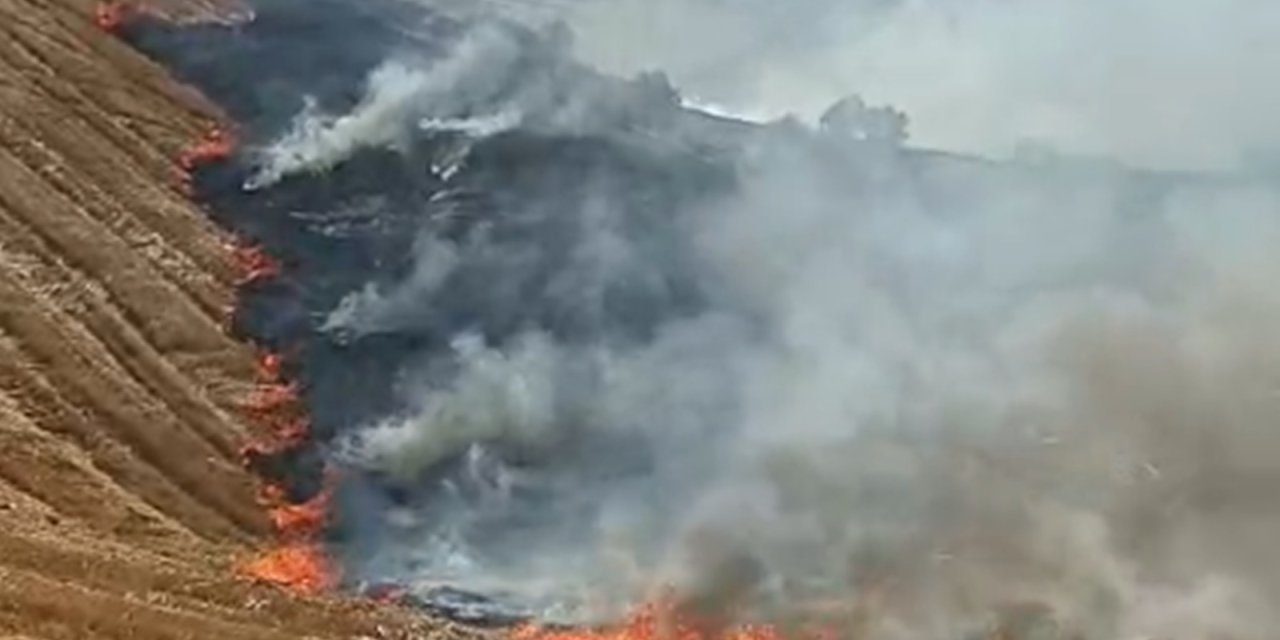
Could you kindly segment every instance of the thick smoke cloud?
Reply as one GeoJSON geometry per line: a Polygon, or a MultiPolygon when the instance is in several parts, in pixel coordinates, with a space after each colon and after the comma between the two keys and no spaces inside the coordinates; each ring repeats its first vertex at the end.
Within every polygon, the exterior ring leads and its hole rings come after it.
{"type": "MultiPolygon", "coordinates": [[[[368,149],[442,148],[449,166],[422,167],[440,181],[422,208],[408,268],[351,290],[326,316],[323,331],[358,348],[362,337],[409,331],[440,337],[396,374],[400,410],[354,427],[334,442],[335,456],[354,469],[342,515],[349,527],[345,560],[354,578],[464,589],[559,620],[605,619],[673,584],[689,607],[784,623],[829,619],[854,638],[964,638],[1004,611],[1046,610],[1086,638],[1269,638],[1280,606],[1280,566],[1272,559],[1280,512],[1271,490],[1280,474],[1276,324],[1280,197],[1274,186],[1226,175],[1176,176],[1090,163],[1007,164],[921,152],[790,122],[747,128],[682,112],[671,88],[653,75],[628,82],[597,77],[567,59],[562,31],[542,37],[487,23],[461,35],[441,58],[398,55],[370,74],[364,97],[347,113],[306,112],[256,157],[259,189],[358,161],[368,149]],[[456,203],[483,187],[492,189],[483,215],[456,203]]],[[[911,33],[921,54],[876,70],[876,82],[917,82],[903,71],[976,43],[899,21],[944,10],[992,40],[967,83],[930,96],[971,99],[960,139],[1002,145],[984,125],[1023,111],[1004,78],[1031,78],[1062,95],[1093,95],[1053,133],[1086,145],[1162,142],[1140,129],[1122,137],[1088,110],[1121,94],[1097,72],[1061,73],[1060,60],[1108,56],[1110,32],[1082,40],[1077,24],[1126,25],[1141,3],[1056,5],[1056,10],[987,4],[946,7],[811,2],[814,11],[790,11],[839,31],[846,21],[871,20],[856,48],[911,33]],[[998,34],[1027,33],[1055,14],[1064,25],[1046,56],[1030,56],[998,34]]],[[[1168,74],[1196,99],[1180,103],[1191,123],[1230,123],[1239,94],[1217,92],[1169,58],[1168,74]]],[[[579,53],[597,65],[610,19],[624,25],[628,4],[551,7],[578,24],[579,53]]],[[[1233,137],[1192,127],[1159,149],[1170,164],[1197,163],[1207,146],[1233,137]]],[[[696,92],[697,73],[681,81],[683,54],[660,46],[634,61],[670,69],[678,85],[696,92]]],[[[722,9],[662,1],[695,36],[722,9]]],[[[763,51],[761,79],[796,60],[823,62],[797,37],[793,57],[763,51]]],[[[827,105],[826,86],[787,93],[798,108],[827,105]]],[[[1146,94],[1114,103],[1122,116],[1164,103],[1146,94]]],[[[1193,15],[1168,2],[1156,32],[1193,15]]],[[[1194,46],[1157,40],[1173,52],[1191,56],[1194,46]]],[[[911,126],[930,138],[927,108],[911,126]]],[[[749,31],[765,22],[733,10],[749,31]]],[[[724,58],[746,69],[746,51],[724,58]]]]}

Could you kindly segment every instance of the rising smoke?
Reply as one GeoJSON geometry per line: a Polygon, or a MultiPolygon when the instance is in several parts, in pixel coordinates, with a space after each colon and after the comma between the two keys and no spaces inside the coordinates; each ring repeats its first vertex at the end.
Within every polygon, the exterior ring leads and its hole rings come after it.
{"type": "MultiPolygon", "coordinates": [[[[343,503],[346,566],[355,578],[463,589],[554,619],[605,620],[671,584],[689,606],[781,623],[833,618],[853,638],[959,638],[983,628],[997,612],[1043,608],[1083,638],[1268,639],[1280,609],[1280,200],[1273,185],[1234,176],[1157,174],[1110,163],[998,164],[901,148],[899,140],[784,122],[748,128],[679,109],[680,97],[661,78],[603,79],[569,58],[563,31],[545,36],[486,22],[467,30],[439,58],[397,54],[369,74],[363,97],[348,112],[308,109],[257,154],[251,186],[265,191],[303,175],[317,179],[372,150],[448,152],[421,168],[435,188],[418,215],[408,268],[352,289],[319,325],[335,341],[402,332],[436,336],[395,374],[400,409],[354,426],[334,441],[335,457],[357,471],[343,503]],[[486,193],[482,213],[461,205],[460,194],[486,193]]],[[[1152,142],[1161,124],[1134,116],[1166,105],[1156,96],[1118,93],[1097,72],[1060,73],[1059,61],[1094,57],[1095,67],[1116,52],[1074,30],[1082,23],[1120,30],[1146,16],[1161,30],[1210,13],[1249,33],[1275,16],[1247,2],[1184,12],[1192,3],[1073,3],[1051,56],[1022,56],[1004,37],[979,53],[1015,77],[1062,83],[1060,96],[1099,96],[1117,109],[1108,127],[1082,133],[1083,144],[1152,142]],[[1125,122],[1155,128],[1112,136],[1125,122]]],[[[800,35],[723,55],[740,71],[753,61],[772,74],[775,47],[793,46],[807,65],[809,29],[866,19],[867,43],[923,5],[809,1],[785,16],[800,35]]],[[[1179,85],[1187,123],[1237,123],[1229,109],[1256,110],[1181,63],[1216,39],[1157,41],[1176,57],[1143,56],[1159,87],[1179,85]]],[[[982,142],[993,132],[981,123],[1036,116],[979,67],[973,83],[947,86],[979,113],[958,135],[982,142]]],[[[608,51],[608,22],[630,15],[628,2],[563,5],[592,64],[608,51]]],[[[942,4],[939,12],[979,32],[1016,28],[1058,14],[1014,6],[942,4]]],[[[875,84],[917,81],[898,72],[952,53],[957,41],[930,30],[909,30],[924,53],[839,77],[875,84]]],[[[693,38],[708,13],[758,27],[782,8],[659,2],[693,38]]],[[[685,49],[623,47],[618,56],[650,66],[679,65],[715,42],[692,40],[685,49]]],[[[1164,159],[1196,165],[1210,132],[1183,128],[1191,139],[1159,140],[1164,159]]],[[[797,100],[846,88],[817,74],[846,70],[814,63],[797,100]]],[[[1060,112],[1095,124],[1092,103],[1060,112]]],[[[877,64],[849,46],[850,66],[877,64]]]]}

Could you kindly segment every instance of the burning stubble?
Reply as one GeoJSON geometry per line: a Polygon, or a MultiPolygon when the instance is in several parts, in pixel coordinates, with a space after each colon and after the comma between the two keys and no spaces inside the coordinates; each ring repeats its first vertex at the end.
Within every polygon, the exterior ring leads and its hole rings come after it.
{"type": "MultiPolygon", "coordinates": [[[[462,589],[552,620],[605,621],[671,587],[678,608],[723,624],[761,619],[797,628],[817,621],[855,638],[937,638],[991,632],[1093,638],[1267,638],[1280,600],[1280,567],[1270,560],[1280,518],[1271,488],[1280,476],[1275,326],[1280,202],[1272,184],[1239,176],[1163,174],[1106,163],[993,163],[783,122],[749,127],[685,111],[670,86],[652,76],[628,82],[599,76],[567,57],[562,31],[538,38],[509,25],[462,30],[442,57],[408,55],[402,46],[366,79],[364,95],[346,112],[311,108],[259,150],[249,185],[267,194],[323,184],[388,153],[414,165],[410,179],[421,200],[365,200],[376,216],[412,219],[409,256],[328,304],[318,337],[357,352],[384,335],[412,334],[419,341],[394,361],[395,408],[352,425],[333,442],[334,458],[352,470],[334,503],[347,529],[337,550],[350,579],[401,583],[423,595],[462,589]]],[[[1228,117],[1210,107],[1203,121],[1228,117]]]]}

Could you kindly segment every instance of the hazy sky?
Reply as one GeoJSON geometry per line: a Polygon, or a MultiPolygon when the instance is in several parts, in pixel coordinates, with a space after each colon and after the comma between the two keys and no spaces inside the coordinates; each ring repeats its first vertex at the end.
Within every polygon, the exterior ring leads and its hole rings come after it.
{"type": "Polygon", "coordinates": [[[1266,0],[798,0],[783,3],[755,0],[586,0],[563,3],[578,31],[580,55],[603,68],[624,72],[650,68],[666,69],[688,94],[748,113],[815,115],[844,93],[861,92],[869,101],[893,103],[913,116],[913,138],[922,145],[1005,154],[1023,137],[1044,140],[1076,153],[1114,153],[1137,162],[1161,166],[1233,164],[1243,148],[1275,145],[1280,137],[1274,114],[1280,113],[1280,93],[1273,78],[1280,58],[1280,4],[1266,0]]]}

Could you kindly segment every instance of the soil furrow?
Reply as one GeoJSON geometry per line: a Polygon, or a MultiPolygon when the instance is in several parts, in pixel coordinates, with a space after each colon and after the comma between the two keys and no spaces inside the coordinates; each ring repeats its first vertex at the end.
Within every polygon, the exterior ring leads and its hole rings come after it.
{"type": "MultiPolygon", "coordinates": [[[[51,297],[56,306],[73,316],[107,347],[118,363],[131,373],[135,379],[163,401],[175,414],[181,416],[228,461],[238,460],[238,446],[245,434],[239,423],[224,413],[175,365],[164,358],[112,307],[96,283],[87,282],[77,273],[65,267],[48,246],[26,228],[5,215],[0,215],[0,232],[5,239],[1,245],[8,253],[6,259],[23,263],[24,268],[12,271],[31,290],[61,293],[51,297]]],[[[228,344],[227,349],[244,352],[228,344]]]]}
{"type": "MultiPolygon", "coordinates": [[[[218,237],[211,227],[181,223],[182,218],[165,213],[175,195],[170,191],[147,183],[147,179],[136,171],[136,160],[120,153],[128,145],[105,134],[114,127],[94,129],[86,125],[89,121],[74,110],[75,98],[45,92],[39,81],[27,86],[25,100],[40,100],[61,105],[66,109],[57,118],[41,117],[22,118],[23,109],[13,109],[16,129],[27,134],[10,142],[14,150],[54,188],[124,240],[176,285],[211,317],[216,319],[230,301],[226,281],[231,275],[230,266],[221,247],[208,239],[218,237]],[[142,202],[141,206],[126,209],[119,202],[142,202]],[[74,177],[67,170],[68,166],[81,168],[74,177]],[[223,278],[210,278],[210,273],[222,273],[223,278]],[[189,240],[193,238],[204,238],[203,242],[189,240]]],[[[6,60],[19,45],[15,40],[0,46],[0,60],[6,60]]],[[[169,162],[168,170],[176,175],[176,167],[169,162]]]]}
{"type": "MultiPolygon", "coordinates": [[[[303,597],[236,578],[233,563],[270,541],[266,515],[256,502],[258,481],[239,465],[237,447],[250,430],[238,407],[256,380],[252,349],[228,336],[223,326],[237,272],[225,245],[227,237],[184,195],[175,157],[222,116],[204,97],[170,77],[160,66],[93,25],[97,0],[0,0],[0,639],[237,638],[476,637],[412,613],[343,599],[303,597]]],[[[230,0],[147,0],[149,5],[183,20],[213,18],[230,0]]]]}
{"type": "Polygon", "coordinates": [[[0,326],[22,344],[22,348],[49,378],[59,393],[80,406],[91,408],[99,417],[102,425],[138,454],[140,458],[163,473],[185,492],[223,517],[234,529],[218,526],[209,534],[240,536],[265,532],[264,519],[253,501],[252,484],[237,468],[217,459],[216,451],[181,427],[179,421],[148,398],[144,391],[129,383],[123,372],[112,372],[106,362],[109,356],[94,348],[91,336],[72,333],[73,321],[58,318],[58,313],[12,283],[0,279],[0,326]]]}

